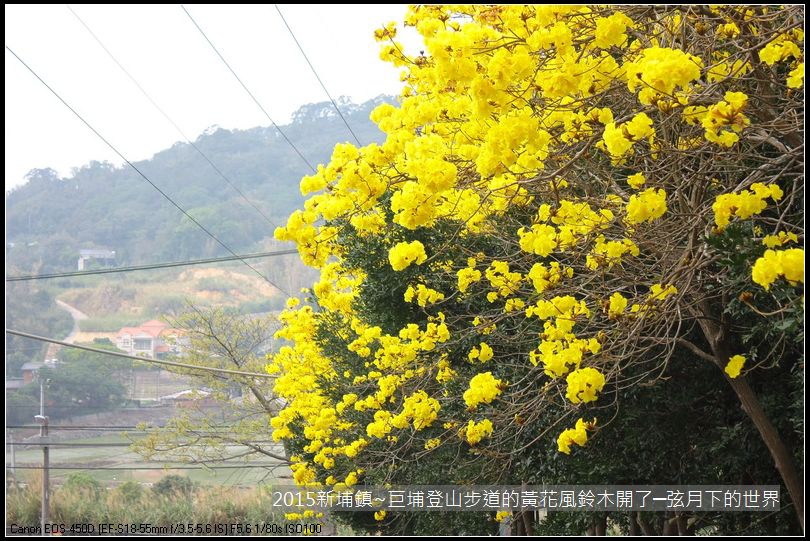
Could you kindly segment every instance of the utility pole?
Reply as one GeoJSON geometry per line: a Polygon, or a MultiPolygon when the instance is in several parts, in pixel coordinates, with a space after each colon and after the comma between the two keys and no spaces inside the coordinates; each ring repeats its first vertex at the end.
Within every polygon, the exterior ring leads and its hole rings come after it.
{"type": "Polygon", "coordinates": [[[9,440],[11,459],[11,474],[13,479],[16,485],[16,454],[14,440],[14,433],[13,429],[9,429],[9,440]]]}
{"type": "Polygon", "coordinates": [[[44,392],[47,381],[40,376],[40,414],[35,416],[35,420],[40,426],[40,442],[43,443],[43,456],[41,510],[41,532],[45,533],[45,526],[48,520],[49,502],[49,448],[47,444],[48,428],[48,418],[45,414],[44,392]]]}

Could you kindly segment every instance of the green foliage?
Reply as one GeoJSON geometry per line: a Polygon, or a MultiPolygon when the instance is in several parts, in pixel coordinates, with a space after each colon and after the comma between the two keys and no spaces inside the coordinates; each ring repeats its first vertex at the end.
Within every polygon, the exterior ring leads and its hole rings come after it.
{"type": "Polygon", "coordinates": [[[5,397],[6,419],[9,424],[29,424],[33,422],[33,417],[39,413],[39,401],[37,396],[30,392],[20,391],[7,391],[5,397]]]}
{"type": "MultiPolygon", "coordinates": [[[[55,304],[52,292],[41,285],[30,283],[11,283],[6,285],[6,327],[31,333],[61,339],[68,335],[73,325],[70,315],[55,304]]],[[[6,377],[18,377],[22,375],[19,369],[26,362],[41,361],[48,346],[40,342],[12,335],[6,335],[6,350],[7,354],[5,371],[6,377]]]]}
{"type": "Polygon", "coordinates": [[[79,491],[89,497],[96,498],[98,497],[102,489],[100,482],[89,474],[84,472],[75,472],[70,474],[69,474],[63,486],[64,489],[68,490],[79,491]]]}
{"type": "Polygon", "coordinates": [[[131,504],[140,500],[143,496],[145,492],[142,485],[136,481],[132,480],[127,480],[116,488],[116,491],[125,502],[131,504]]]}
{"type": "Polygon", "coordinates": [[[156,495],[167,497],[174,496],[174,497],[183,496],[190,497],[193,493],[195,489],[195,485],[193,481],[187,477],[179,475],[173,474],[164,477],[151,488],[156,495]]]}
{"type": "MultiPolygon", "coordinates": [[[[40,369],[40,377],[47,381],[45,406],[46,414],[52,419],[60,419],[92,412],[109,410],[119,406],[123,402],[126,390],[115,376],[120,371],[129,368],[131,364],[129,360],[73,349],[62,349],[59,356],[62,363],[54,366],[45,366],[40,369]]],[[[17,391],[8,392],[6,396],[14,422],[29,423],[39,410],[39,398],[40,386],[37,380],[17,391]]]]}

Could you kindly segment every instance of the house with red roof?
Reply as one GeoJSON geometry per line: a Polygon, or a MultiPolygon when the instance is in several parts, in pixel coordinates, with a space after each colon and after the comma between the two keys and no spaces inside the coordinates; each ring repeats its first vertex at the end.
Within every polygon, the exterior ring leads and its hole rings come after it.
{"type": "Polygon", "coordinates": [[[179,353],[182,345],[182,332],[172,328],[166,323],[156,320],[150,320],[136,327],[124,327],[117,332],[115,346],[131,355],[155,358],[162,358],[171,353],[175,354],[179,353]]]}

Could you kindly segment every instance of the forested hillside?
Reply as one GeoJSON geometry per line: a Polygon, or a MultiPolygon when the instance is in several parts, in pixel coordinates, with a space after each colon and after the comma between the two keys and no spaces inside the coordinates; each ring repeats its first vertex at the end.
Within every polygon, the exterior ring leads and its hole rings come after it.
{"type": "MultiPolygon", "coordinates": [[[[28,183],[8,193],[6,197],[6,267],[8,271],[38,272],[75,270],[79,248],[104,248],[116,251],[117,264],[133,264],[222,255],[229,255],[175,208],[128,166],[116,167],[108,163],[93,162],[75,170],[69,177],[59,177],[51,168],[31,171],[28,183]]],[[[242,252],[260,248],[263,239],[272,237],[274,227],[243,199],[192,146],[186,143],[178,143],[146,160],[137,162],[136,166],[179,204],[232,249],[242,252]]],[[[287,214],[303,202],[298,185],[302,176],[309,173],[308,167],[274,127],[259,127],[247,130],[228,130],[213,126],[197,138],[195,144],[274,224],[285,223],[287,214]]],[[[281,129],[312,165],[327,161],[336,142],[350,141],[351,136],[329,102],[304,105],[293,116],[292,122],[281,129]]],[[[370,110],[387,99],[380,97],[360,105],[342,102],[341,109],[352,128],[364,144],[382,139],[381,134],[369,119],[370,110]]]]}

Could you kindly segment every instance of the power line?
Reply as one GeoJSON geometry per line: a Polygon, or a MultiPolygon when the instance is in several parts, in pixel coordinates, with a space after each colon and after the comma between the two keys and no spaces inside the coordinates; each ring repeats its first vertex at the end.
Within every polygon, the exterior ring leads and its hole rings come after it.
{"type": "Polygon", "coordinates": [[[29,275],[6,277],[5,282],[11,282],[82,276],[136,271],[197,265],[233,261],[238,261],[295,254],[297,250],[292,249],[273,252],[266,252],[214,258],[201,259],[177,262],[158,263],[152,264],[111,268],[109,269],[102,269],[33,275],[29,275]]]}
{"type": "MultiPolygon", "coordinates": [[[[139,429],[139,427],[135,425],[124,426],[106,425],[49,425],[49,430],[55,431],[56,430],[132,430],[139,429]]],[[[38,429],[40,425],[6,425],[5,429],[38,429]]],[[[162,425],[160,426],[148,426],[143,430],[137,430],[140,431],[145,431],[146,429],[159,428],[167,428],[162,425]]]]}
{"type": "Polygon", "coordinates": [[[312,64],[285,18],[277,4],[273,4],[275,8],[284,24],[313,73],[343,122],[359,146],[363,146],[356,134],[353,130],[340,110],[336,102],[331,95],[312,64]]]}
{"type": "Polygon", "coordinates": [[[274,121],[270,116],[262,105],[237,74],[201,28],[185,7],[182,4],[181,7],[194,25],[228,69],[259,108],[275,128],[309,168],[313,173],[317,172],[315,168],[274,121]]]}
{"type": "Polygon", "coordinates": [[[94,447],[128,447],[132,445],[131,443],[95,442],[82,443],[76,442],[56,442],[50,441],[46,443],[38,442],[26,442],[23,441],[19,442],[6,442],[6,445],[21,446],[39,446],[60,447],[85,447],[89,448],[94,447]]]}
{"type": "Polygon", "coordinates": [[[236,375],[265,378],[274,378],[275,376],[263,373],[256,373],[212,367],[200,366],[177,362],[139,357],[116,352],[68,343],[63,341],[6,328],[5,332],[9,334],[60,345],[70,348],[79,349],[96,353],[144,362],[195,370],[207,371],[232,375],[236,375]]]}
{"type": "MultiPolygon", "coordinates": [[[[161,469],[172,470],[194,470],[217,469],[229,469],[276,468],[287,464],[279,463],[265,465],[259,464],[233,465],[211,466],[175,466],[163,465],[136,467],[105,467],[61,466],[49,465],[47,469],[56,470],[76,470],[99,471],[137,471],[161,469]]],[[[14,469],[42,470],[44,466],[30,466],[16,465],[14,469]]],[[[10,465],[5,467],[10,469],[10,465]]]]}
{"type": "MultiPolygon", "coordinates": [[[[38,446],[61,447],[67,448],[72,447],[84,447],[88,448],[97,447],[129,447],[138,442],[127,443],[121,442],[89,442],[85,443],[77,442],[57,442],[53,441],[45,442],[32,442],[21,441],[17,442],[6,442],[6,445],[21,446],[38,446]]],[[[233,441],[227,442],[231,445],[236,446],[241,445],[260,444],[264,445],[269,444],[275,444],[279,443],[271,440],[261,440],[245,442],[233,441]]]]}
{"type": "Polygon", "coordinates": [[[198,154],[215,170],[217,174],[239,194],[245,202],[253,208],[258,213],[273,227],[278,227],[261,209],[248,199],[246,195],[223,173],[212,161],[184,132],[178,125],[156,102],[151,96],[134,77],[117,59],[79,15],[72,9],[70,5],[66,5],[70,11],[107,54],[113,61],[135,85],[147,99],[177,131],[198,154]]]}
{"type": "MultiPolygon", "coordinates": [[[[142,429],[137,425],[118,426],[112,425],[55,425],[49,424],[49,431],[72,430],[82,431],[97,430],[126,430],[132,432],[145,432],[153,429],[172,428],[172,425],[162,425],[146,426],[142,429]]],[[[6,425],[5,429],[38,429],[41,425],[6,425]]],[[[233,428],[233,425],[211,425],[206,428],[233,428]]],[[[51,403],[50,407],[54,407],[51,403]]]]}
{"type": "Polygon", "coordinates": [[[290,294],[274,283],[244,260],[239,257],[232,249],[217,237],[170,197],[161,189],[130,161],[71,106],[49,85],[25,62],[12,50],[6,44],[6,49],[59,100],[97,136],[126,163],[134,170],[148,183],[169,202],[180,211],[199,228],[232,255],[239,259],[259,276],[276,288],[290,296],[290,294]]]}

